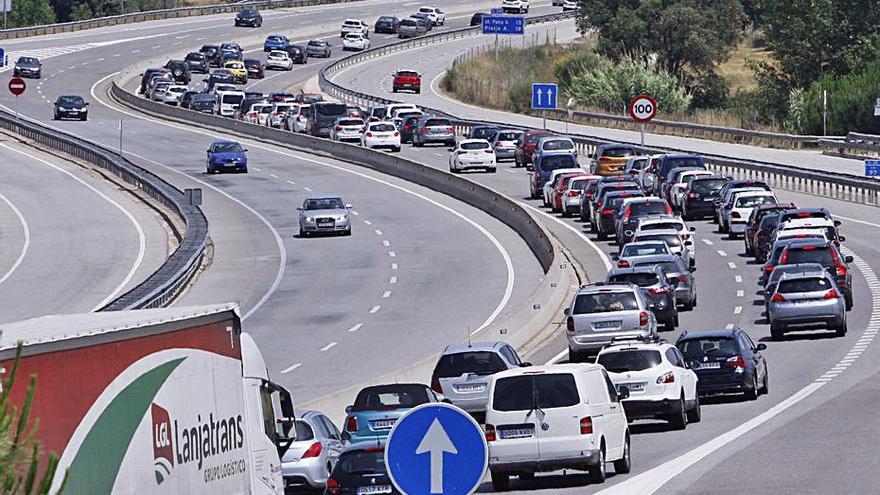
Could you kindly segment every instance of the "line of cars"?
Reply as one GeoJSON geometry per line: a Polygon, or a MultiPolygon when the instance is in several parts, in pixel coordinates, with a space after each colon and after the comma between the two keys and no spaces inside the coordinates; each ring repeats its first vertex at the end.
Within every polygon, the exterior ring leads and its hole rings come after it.
{"type": "MultiPolygon", "coordinates": [[[[53,120],[58,120],[69,119],[83,121],[88,120],[88,108],[89,104],[83,97],[76,95],[61,95],[56,98],[53,103],[53,120]]],[[[29,56],[22,56],[17,58],[13,66],[13,77],[40,79],[42,75],[42,63],[38,58],[29,56]]]]}

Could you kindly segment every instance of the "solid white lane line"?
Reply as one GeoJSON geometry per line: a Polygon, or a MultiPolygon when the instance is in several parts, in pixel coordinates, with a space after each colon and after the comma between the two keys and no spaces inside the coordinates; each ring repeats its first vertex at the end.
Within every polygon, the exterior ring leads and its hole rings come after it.
{"type": "Polygon", "coordinates": [[[22,229],[24,239],[22,245],[22,247],[15,261],[9,269],[0,279],[0,284],[2,284],[8,279],[9,279],[23,261],[28,251],[30,242],[30,232],[28,224],[25,218],[21,212],[8,198],[1,194],[0,195],[0,199],[7,204],[7,205],[16,216],[22,229]]]}
{"type": "Polygon", "coordinates": [[[375,305],[377,306],[374,306],[370,309],[369,314],[374,314],[378,312],[381,308],[381,306],[379,305],[375,305]]]}
{"type": "Polygon", "coordinates": [[[146,242],[144,230],[136,218],[120,204],[84,180],[64,169],[39,157],[26,152],[15,149],[5,144],[0,143],[2,147],[41,163],[62,173],[84,186],[109,203],[123,214],[132,224],[137,232],[138,242],[138,250],[134,262],[126,275],[116,288],[91,310],[96,311],[117,297],[125,288],[132,279],[141,265],[145,256],[146,242]]]}
{"type": "Polygon", "coordinates": [[[389,298],[391,294],[391,291],[389,290],[387,290],[383,293],[382,298],[389,298]]]}
{"type": "Polygon", "coordinates": [[[281,371],[282,375],[293,371],[302,366],[302,364],[301,363],[297,363],[281,371]]]}
{"type": "Polygon", "coordinates": [[[607,254],[597,245],[582,232],[576,228],[554,216],[547,213],[531,205],[524,202],[519,202],[521,205],[550,219],[577,235],[599,255],[599,257],[603,262],[607,271],[613,268],[612,264],[607,254]]]}
{"type": "Polygon", "coordinates": [[[334,341],[326,345],[320,349],[321,352],[325,352],[330,349],[336,346],[337,344],[338,343],[334,341]]]}
{"type": "Polygon", "coordinates": [[[348,332],[353,332],[351,333],[358,331],[363,325],[363,323],[358,323],[349,329],[348,332]]]}

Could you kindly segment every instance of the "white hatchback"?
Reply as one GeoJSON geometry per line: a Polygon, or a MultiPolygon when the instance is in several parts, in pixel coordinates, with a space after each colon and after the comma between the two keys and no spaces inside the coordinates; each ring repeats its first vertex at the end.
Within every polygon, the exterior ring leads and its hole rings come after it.
{"type": "Polygon", "coordinates": [[[364,132],[364,122],[361,118],[345,117],[341,117],[336,119],[333,125],[330,129],[330,139],[337,141],[360,141],[361,138],[364,132]]]}
{"type": "Polygon", "coordinates": [[[677,348],[667,342],[649,343],[635,341],[614,343],[604,349],[597,356],[597,364],[604,366],[616,388],[627,387],[630,397],[622,402],[628,419],[658,419],[666,421],[675,429],[684,429],[688,423],[700,422],[701,412],[696,386],[698,377],[688,366],[677,348]]]}
{"type": "Polygon", "coordinates": [[[431,22],[435,25],[444,25],[445,21],[446,15],[440,8],[431,6],[424,6],[419,8],[418,12],[421,13],[426,14],[431,22]]]}
{"type": "Polygon", "coordinates": [[[293,66],[293,62],[288,53],[284,51],[276,50],[269,53],[264,67],[268,70],[292,70],[293,66]]]}
{"type": "Polygon", "coordinates": [[[516,368],[498,373],[491,382],[486,416],[485,433],[489,449],[489,467],[495,491],[509,490],[510,476],[515,475],[528,480],[537,472],[571,469],[588,471],[591,483],[604,483],[607,462],[612,462],[617,475],[630,472],[630,434],[626,415],[620,401],[629,397],[626,390],[617,391],[604,368],[600,365],[583,363],[516,368]]]}
{"type": "Polygon", "coordinates": [[[495,152],[487,141],[483,139],[465,139],[458,142],[455,147],[451,149],[449,157],[449,168],[451,173],[458,173],[462,171],[473,169],[481,169],[491,173],[496,172],[496,159],[495,152]]]}
{"type": "Polygon", "coordinates": [[[370,46],[370,40],[364,36],[360,34],[351,33],[345,36],[343,40],[343,51],[362,51],[368,49],[370,46]]]}
{"type": "Polygon", "coordinates": [[[401,148],[401,140],[400,133],[393,124],[386,122],[371,122],[367,124],[366,130],[361,138],[361,146],[372,149],[381,148],[388,148],[394,151],[399,152],[401,148]]]}

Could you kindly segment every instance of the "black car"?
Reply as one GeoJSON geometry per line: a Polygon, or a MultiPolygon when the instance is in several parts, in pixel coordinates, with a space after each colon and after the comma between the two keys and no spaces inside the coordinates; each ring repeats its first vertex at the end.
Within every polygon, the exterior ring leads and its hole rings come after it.
{"type": "Polygon", "coordinates": [[[87,121],[88,105],[82,97],[74,95],[67,95],[65,96],[59,96],[54,103],[54,119],[58,120],[66,118],[73,119],[77,119],[83,121],[87,121]]]}
{"type": "Polygon", "coordinates": [[[306,49],[307,55],[316,57],[329,58],[331,55],[331,47],[330,43],[324,40],[310,40],[307,44],[306,49]]]}
{"type": "Polygon", "coordinates": [[[399,129],[402,144],[403,143],[411,143],[414,128],[421,116],[422,115],[411,115],[406,117],[401,121],[399,129]]]}
{"type": "Polygon", "coordinates": [[[743,394],[748,400],[754,400],[762,393],[766,394],[769,390],[769,380],[766,360],[760,352],[767,348],[765,343],[755,344],[750,337],[743,329],[736,327],[731,329],[713,330],[694,332],[685,332],[678,338],[676,345],[688,365],[698,376],[697,391],[700,396],[734,393],[743,394]]]}
{"type": "Polygon", "coordinates": [[[219,59],[217,57],[218,52],[220,52],[220,49],[218,45],[203,45],[198,52],[204,54],[208,62],[209,66],[217,67],[219,63],[219,59]]]}
{"type": "Polygon", "coordinates": [[[238,12],[235,18],[235,27],[261,27],[262,23],[262,17],[259,11],[254,8],[247,8],[238,12]]]}
{"type": "Polygon", "coordinates": [[[297,64],[306,64],[308,60],[308,54],[306,50],[303,46],[299,45],[289,45],[285,50],[289,55],[292,61],[297,64]]]}
{"type": "Polygon", "coordinates": [[[243,62],[247,70],[249,78],[256,78],[261,79],[265,77],[265,69],[263,64],[260,60],[256,59],[244,59],[243,62]]]}
{"type": "Polygon", "coordinates": [[[189,68],[190,72],[207,74],[209,70],[209,60],[205,53],[197,52],[192,52],[187,54],[184,60],[189,68]]]}
{"type": "Polygon", "coordinates": [[[499,129],[499,127],[490,125],[479,125],[471,128],[468,134],[468,139],[484,139],[489,140],[499,129]]]}
{"type": "Polygon", "coordinates": [[[470,26],[481,26],[482,24],[482,19],[485,17],[490,16],[490,13],[479,12],[474,14],[473,14],[470,21],[470,26]]]}
{"type": "MultiPolygon", "coordinates": [[[[661,266],[657,265],[628,268],[615,268],[608,272],[605,283],[631,283],[636,285],[640,288],[657,320],[664,325],[664,330],[671,331],[675,329],[679,320],[675,294],[675,288],[667,278],[661,266]]],[[[676,277],[675,282],[679,282],[676,277]]]]}
{"type": "Polygon", "coordinates": [[[374,33],[392,34],[396,34],[401,20],[396,17],[392,16],[380,16],[377,20],[374,26],[374,33]]]}
{"type": "Polygon", "coordinates": [[[388,475],[385,463],[385,449],[383,444],[379,441],[353,443],[342,452],[327,481],[325,495],[356,495],[362,493],[376,493],[397,495],[401,493],[395,488],[388,475]]]}
{"type": "Polygon", "coordinates": [[[188,90],[183,93],[180,98],[179,103],[179,107],[184,108],[189,108],[192,101],[193,96],[201,93],[195,90],[188,90]]]}
{"type": "Polygon", "coordinates": [[[41,70],[42,64],[37,58],[23,56],[18,58],[14,65],[13,74],[14,77],[32,78],[40,79],[41,75],[41,70]]]}
{"type": "Polygon", "coordinates": [[[715,202],[719,197],[720,189],[731,179],[721,176],[695,176],[688,181],[687,193],[682,200],[681,211],[683,218],[687,220],[714,215],[715,202]]]}
{"type": "Polygon", "coordinates": [[[188,85],[191,79],[191,73],[188,64],[183,60],[169,60],[164,67],[170,71],[173,79],[177,82],[186,85],[188,85]]]}
{"type": "Polygon", "coordinates": [[[189,105],[190,110],[206,113],[213,114],[216,104],[216,98],[214,95],[206,93],[198,93],[200,94],[193,95],[189,105]]]}
{"type": "Polygon", "coordinates": [[[213,90],[214,86],[218,84],[235,84],[235,78],[229,70],[218,69],[211,73],[205,80],[208,92],[209,91],[213,90]]]}

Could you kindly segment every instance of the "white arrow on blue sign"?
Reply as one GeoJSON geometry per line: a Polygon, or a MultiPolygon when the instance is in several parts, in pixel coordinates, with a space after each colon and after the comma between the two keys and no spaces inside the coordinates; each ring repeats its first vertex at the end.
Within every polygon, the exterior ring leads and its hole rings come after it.
{"type": "Polygon", "coordinates": [[[531,109],[553,109],[557,108],[558,89],[556,84],[546,83],[532,83],[532,98],[531,109]]]}
{"type": "Polygon", "coordinates": [[[0,67],[5,67],[7,64],[5,49],[1,48],[0,49],[0,67]]]}
{"type": "Polygon", "coordinates": [[[385,452],[385,460],[389,475],[395,487],[402,493],[408,495],[467,495],[475,492],[484,477],[488,464],[488,449],[482,428],[468,413],[454,406],[443,403],[431,403],[419,406],[409,411],[396,422],[388,437],[385,452]]]}

